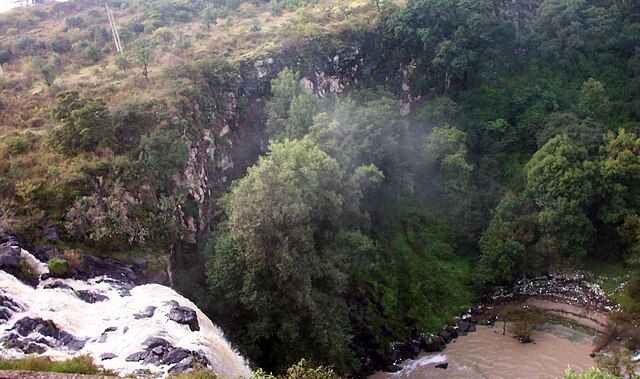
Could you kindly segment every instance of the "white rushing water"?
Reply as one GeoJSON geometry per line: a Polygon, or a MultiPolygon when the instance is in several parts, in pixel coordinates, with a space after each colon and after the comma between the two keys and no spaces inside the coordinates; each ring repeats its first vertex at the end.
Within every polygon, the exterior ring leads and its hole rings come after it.
{"type": "MultiPolygon", "coordinates": [[[[0,294],[21,305],[23,311],[14,312],[4,324],[0,324],[0,340],[6,339],[13,331],[16,321],[28,317],[53,321],[58,328],[86,342],[80,350],[74,350],[65,346],[48,347],[42,355],[49,356],[55,359],[64,359],[81,354],[90,354],[98,365],[125,375],[142,369],[157,374],[165,374],[173,364],[156,364],[139,361],[126,361],[127,356],[146,349],[142,344],[148,337],[158,337],[167,341],[171,346],[205,354],[212,370],[224,377],[249,377],[251,372],[244,359],[231,348],[219,328],[190,301],[166,286],[151,284],[132,287],[109,278],[99,277],[84,281],[69,279],[48,279],[40,282],[36,289],[24,284],[8,273],[0,270],[0,294]],[[192,331],[188,325],[178,323],[169,319],[169,313],[175,306],[175,301],[181,306],[195,310],[200,330],[192,331]],[[79,292],[86,290],[109,299],[92,303],[85,302],[77,296],[79,292]],[[148,307],[156,307],[152,317],[134,317],[148,307]],[[69,287],[45,288],[55,282],[60,282],[69,287]],[[106,355],[110,358],[102,360],[106,355]]],[[[23,250],[22,255],[35,272],[47,272],[44,264],[23,250]]],[[[4,357],[20,358],[25,354],[18,349],[6,348],[6,344],[0,350],[4,357]]],[[[28,335],[29,339],[36,340],[43,337],[28,335]]]]}

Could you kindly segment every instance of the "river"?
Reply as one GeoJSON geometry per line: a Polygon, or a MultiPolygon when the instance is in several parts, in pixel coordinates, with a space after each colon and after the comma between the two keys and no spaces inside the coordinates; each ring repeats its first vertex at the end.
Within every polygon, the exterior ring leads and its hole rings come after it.
{"type": "Polygon", "coordinates": [[[510,334],[502,335],[502,323],[497,323],[496,327],[478,326],[477,331],[453,341],[441,353],[428,353],[421,355],[416,361],[408,360],[402,364],[403,369],[396,373],[376,373],[370,379],[479,378],[489,378],[493,379],[506,378],[534,379],[562,377],[564,371],[569,367],[581,372],[596,364],[589,355],[593,348],[593,337],[561,325],[545,324],[532,335],[534,343],[522,344],[510,334]],[[436,368],[436,364],[448,362],[448,369],[436,368]]]}

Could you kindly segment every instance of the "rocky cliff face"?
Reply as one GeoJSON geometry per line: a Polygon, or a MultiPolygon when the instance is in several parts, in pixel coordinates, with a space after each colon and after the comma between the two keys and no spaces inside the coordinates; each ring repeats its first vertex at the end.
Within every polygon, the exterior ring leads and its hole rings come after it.
{"type": "Polygon", "coordinates": [[[199,234],[210,229],[210,218],[217,195],[231,180],[244,176],[247,168],[256,162],[260,154],[265,153],[268,143],[264,128],[266,118],[264,107],[270,92],[270,81],[286,66],[301,72],[301,84],[309,88],[319,97],[350,91],[360,84],[384,84],[394,89],[395,95],[406,102],[405,112],[408,113],[412,103],[420,100],[420,96],[414,96],[411,81],[412,69],[416,64],[415,60],[404,63],[388,59],[386,50],[376,44],[374,33],[354,36],[347,35],[331,40],[320,38],[310,38],[301,46],[293,47],[277,53],[270,54],[261,59],[246,61],[240,66],[236,90],[221,93],[226,107],[219,109],[210,118],[210,125],[195,138],[183,135],[190,148],[186,169],[175,178],[179,186],[187,189],[190,197],[197,205],[197,213],[184,215],[183,220],[189,232],[187,242],[194,243],[199,234]]]}

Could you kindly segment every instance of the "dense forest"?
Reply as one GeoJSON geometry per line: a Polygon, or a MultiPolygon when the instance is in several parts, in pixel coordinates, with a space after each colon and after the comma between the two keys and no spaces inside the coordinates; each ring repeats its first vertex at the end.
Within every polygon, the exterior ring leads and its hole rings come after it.
{"type": "MultiPolygon", "coordinates": [[[[110,3],[121,22],[120,33],[127,55],[116,54],[101,3],[75,1],[0,14],[0,61],[5,71],[0,98],[0,215],[4,228],[34,247],[48,244],[37,231],[47,222],[61,224],[64,234],[56,249],[149,259],[150,265],[172,264],[175,287],[198,303],[256,366],[280,372],[303,357],[341,372],[365,373],[371,351],[361,351],[363,339],[381,355],[391,342],[407,339],[418,329],[434,333],[455,314],[477,302],[495,286],[508,284],[521,277],[580,268],[586,260],[623,262],[631,268],[640,265],[640,19],[640,2],[628,0],[409,0],[406,4],[385,0],[357,3],[294,0],[250,1],[123,0],[110,3]],[[48,27],[56,33],[37,34],[48,27]]],[[[640,286],[631,284],[625,318],[639,317],[640,286]]]]}

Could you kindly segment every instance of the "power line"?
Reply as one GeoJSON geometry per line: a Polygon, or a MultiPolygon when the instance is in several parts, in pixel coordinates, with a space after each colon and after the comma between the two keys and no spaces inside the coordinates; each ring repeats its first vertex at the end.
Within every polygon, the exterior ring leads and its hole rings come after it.
{"type": "Polygon", "coordinates": [[[107,15],[109,19],[111,29],[114,42],[116,49],[120,54],[124,54],[121,43],[114,16],[112,11],[106,2],[105,5],[107,11],[107,15]]]}

